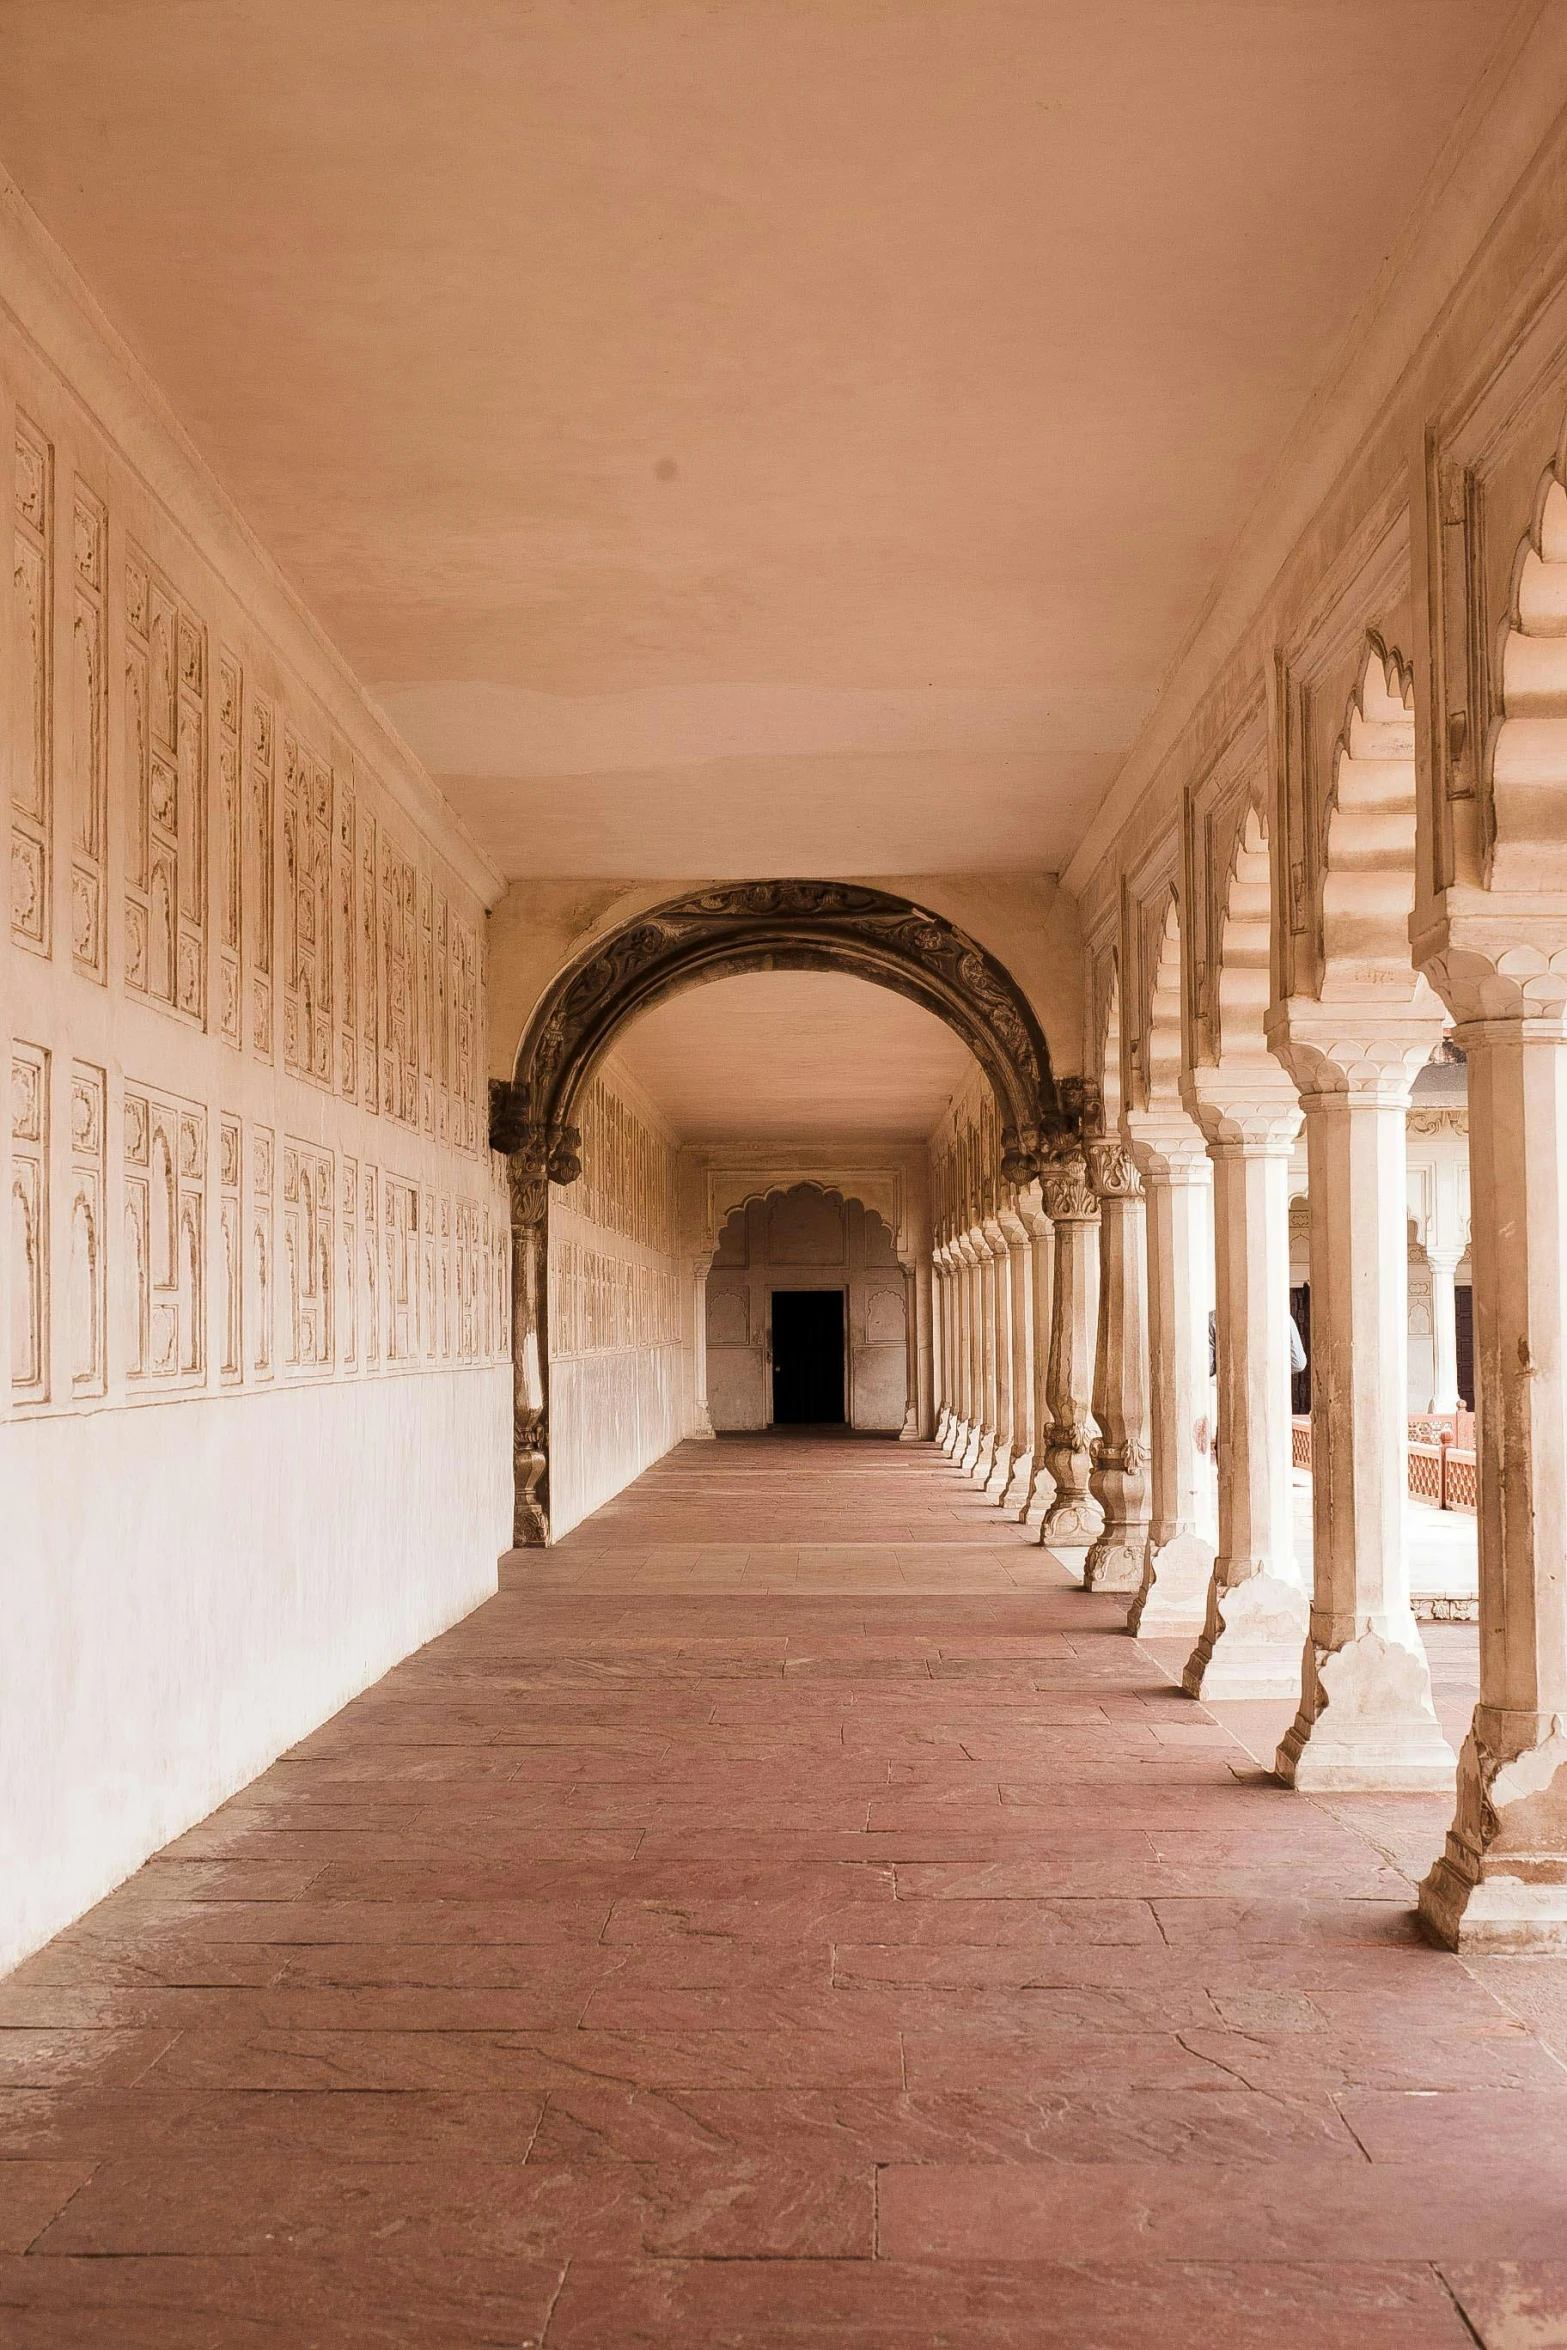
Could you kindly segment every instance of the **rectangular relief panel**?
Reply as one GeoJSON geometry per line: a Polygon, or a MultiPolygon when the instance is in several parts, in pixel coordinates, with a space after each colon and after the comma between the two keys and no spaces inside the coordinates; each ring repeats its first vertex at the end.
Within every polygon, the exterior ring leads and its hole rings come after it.
{"type": "Polygon", "coordinates": [[[345,1368],[355,1367],[358,1354],[358,1294],[359,1263],[358,1248],[359,1164],[355,1158],[344,1156],[341,1183],[341,1252],[343,1268],[342,1329],[341,1357],[345,1368]]]}
{"type": "Polygon", "coordinates": [[[261,1059],[270,1063],[274,1052],[275,815],[272,704],[260,696],[251,696],[248,718],[241,896],[242,951],[249,978],[249,1029],[251,1049],[261,1059]]]}
{"type": "Polygon", "coordinates": [[[217,803],[218,839],[218,1029],[225,1042],[239,1050],[243,1042],[242,919],[245,855],[241,762],[243,678],[238,657],[225,647],[218,656],[217,734],[218,784],[217,803]]]}
{"type": "Polygon", "coordinates": [[[132,547],[126,567],[126,792],[127,796],[126,985],[129,992],[201,1025],[206,1015],[205,968],[207,798],[205,710],[206,652],[204,627],[147,559],[132,547]]]}
{"type": "Polygon", "coordinates": [[[388,1176],[384,1184],[384,1204],[387,1278],[386,1299],[387,1358],[390,1362],[405,1363],[417,1359],[420,1350],[419,1293],[419,1258],[420,1228],[418,1191],[414,1185],[388,1176]]]}
{"type": "Polygon", "coordinates": [[[70,782],[72,838],[71,915],[73,960],[78,972],[106,984],[107,656],[105,588],[107,572],[107,519],[103,503],[79,479],[75,486],[72,547],[73,577],[70,782]]]}
{"type": "Polygon", "coordinates": [[[284,1065],[293,1073],[330,1090],[333,1084],[332,781],[330,769],[300,745],[292,732],[285,730],[283,741],[283,807],[286,962],[284,989],[284,1065]]]}
{"type": "Polygon", "coordinates": [[[123,1298],[127,1378],[133,1392],[200,1386],[205,1377],[205,1275],[206,1109],[128,1081],[124,1109],[124,1233],[123,1298]]]}
{"type": "Polygon", "coordinates": [[[334,1010],[338,1031],[338,1090],[349,1100],[357,1099],[359,1088],[358,1018],[359,940],[356,913],[356,798],[352,788],[339,777],[334,777],[335,845],[333,880],[333,914],[336,927],[334,946],[334,1010]]]}
{"type": "Polygon", "coordinates": [[[291,1372],[318,1373],[331,1368],[334,1356],[334,1166],[332,1152],[288,1137],[283,1143],[283,1242],[288,1307],[285,1367],[291,1372]]]}
{"type": "Polygon", "coordinates": [[[15,451],[11,707],[11,936],[23,947],[46,956],[52,949],[52,780],[53,450],[48,440],[24,417],[18,417],[15,451]]]}
{"type": "Polygon", "coordinates": [[[361,1241],[363,1274],[362,1287],[364,1302],[364,1352],[367,1368],[378,1368],[380,1359],[381,1292],[377,1172],[368,1162],[361,1171],[361,1241]]]}
{"type": "Polygon", "coordinates": [[[272,1379],[274,1354],[275,1240],[275,1136],[272,1128],[258,1125],[251,1130],[250,1167],[250,1207],[248,1227],[245,1322],[249,1337],[250,1372],[259,1382],[272,1379]]]}
{"type": "Polygon", "coordinates": [[[105,1183],[106,1079],[104,1070],[79,1062],[73,1065],[71,1083],[71,1221],[69,1283],[69,1326],[73,1396],[98,1398],[106,1392],[106,1187],[105,1183]]]}
{"type": "Polygon", "coordinates": [[[383,1114],[409,1127],[417,1127],[419,1117],[418,946],[417,874],[413,862],[399,853],[383,829],[380,840],[382,980],[380,1016],[381,1060],[381,1107],[383,1114]]]}
{"type": "Polygon", "coordinates": [[[360,1063],[361,1097],[368,1110],[376,1111],[380,1105],[381,1076],[378,1022],[379,968],[377,842],[375,821],[363,804],[358,811],[358,903],[359,923],[360,1063]]]}
{"type": "Polygon", "coordinates": [[[221,1311],[222,1347],[220,1369],[224,1385],[238,1385],[244,1377],[244,1316],[245,1268],[242,1123],[238,1117],[224,1116],[220,1123],[220,1202],[222,1281],[221,1311]]]}
{"type": "Polygon", "coordinates": [[[49,1054],[39,1046],[18,1042],[13,1045],[10,1096],[11,1181],[10,1340],[12,1397],[16,1403],[30,1404],[49,1401],[49,1269],[48,1214],[49,1054]]]}

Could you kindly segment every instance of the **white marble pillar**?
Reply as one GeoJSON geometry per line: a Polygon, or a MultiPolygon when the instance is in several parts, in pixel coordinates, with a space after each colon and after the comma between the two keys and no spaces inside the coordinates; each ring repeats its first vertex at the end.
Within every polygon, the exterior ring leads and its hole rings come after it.
{"type": "Polygon", "coordinates": [[[1214,1169],[1219,1477],[1219,1545],[1210,1582],[1204,1627],[1182,1676],[1189,1693],[1214,1700],[1295,1697],[1299,1692],[1308,1618],[1307,1594],[1295,1559],[1292,1529],[1288,1188],[1289,1159],[1301,1117],[1298,1106],[1269,1116],[1260,1112],[1250,1132],[1236,1131],[1240,1121],[1227,1117],[1209,1148],[1214,1169]]]}
{"type": "Polygon", "coordinates": [[[916,1264],[911,1260],[903,1260],[906,1331],[906,1407],[904,1424],[900,1432],[900,1441],[915,1441],[921,1431],[921,1394],[920,1298],[916,1264]]]}
{"type": "Polygon", "coordinates": [[[1216,1542],[1209,1408],[1209,1315],[1214,1309],[1212,1172],[1199,1130],[1167,1118],[1161,1131],[1149,1116],[1134,1147],[1144,1177],[1148,1264],[1150,1384],[1150,1525],[1141,1586],[1128,1617],[1128,1629],[1148,1637],[1197,1639],[1203,1631],[1216,1542]]]}
{"type": "Polygon", "coordinates": [[[1433,1710],[1428,1666],[1410,1605],[1406,1540],[1408,1381],[1407,1185],[1406,1124],[1410,1083],[1440,1034],[1440,1015],[1380,1019],[1369,1032],[1344,1041],[1345,1007],[1292,1006],[1286,1051],[1302,1091],[1308,1151],[1312,1322],[1313,1598],[1299,1713],[1277,1752],[1279,1777],[1307,1791],[1448,1790],[1456,1762],[1433,1710]],[[1312,1039],[1308,1030],[1332,1018],[1340,1034],[1312,1039]]]}
{"type": "Polygon", "coordinates": [[[1046,1211],[1042,1186],[1037,1180],[1019,1192],[1019,1211],[1029,1238],[1032,1309],[1031,1353],[1033,1380],[1031,1415],[1033,1442],[1029,1490],[1019,1503],[1020,1520],[1035,1527],[1041,1524],[1055,1497],[1055,1483],[1045,1461],[1051,1415],[1049,1401],[1049,1370],[1053,1313],[1055,1242],[1054,1228],[1046,1211]]]}
{"type": "Polygon", "coordinates": [[[1055,1489],[1040,1524],[1040,1542],[1079,1575],[1088,1549],[1102,1528],[1102,1515],[1088,1485],[1090,1447],[1097,1432],[1092,1415],[1093,1369],[1098,1303],[1098,1203],[1089,1180],[1085,1158],[1079,1150],[1047,1166],[1043,1183],[1045,1204],[1055,1234],[1048,1382],[1049,1424],[1044,1457],[1055,1489]]]}
{"type": "Polygon", "coordinates": [[[1459,1948],[1567,1950],[1567,1009],[1523,1000],[1516,1017],[1467,1020],[1453,1032],[1468,1058],[1479,1481],[1480,1691],[1472,1728],[1460,1757],[1456,1817],[1443,1854],[1421,1888],[1420,1915],[1435,1938],[1459,1948]]]}
{"type": "Polygon", "coordinates": [[[1442,1248],[1428,1244],[1426,1254],[1430,1273],[1434,1371],[1431,1411],[1434,1415],[1453,1416],[1463,1408],[1458,1382],[1456,1303],[1456,1270],[1464,1252],[1462,1248],[1442,1248]]]}
{"type": "Polygon", "coordinates": [[[947,1391],[947,1371],[946,1296],[945,1269],[939,1250],[932,1257],[933,1306],[932,1323],[932,1367],[934,1406],[934,1440],[940,1445],[944,1439],[950,1412],[950,1402],[947,1391]]]}
{"type": "Polygon", "coordinates": [[[986,1220],[985,1237],[990,1248],[993,1268],[992,1325],[993,1349],[993,1392],[995,1399],[995,1431],[992,1461],[982,1489],[998,1502],[1010,1481],[1014,1448],[1012,1374],[1012,1258],[1009,1238],[998,1217],[986,1220]]]}
{"type": "Polygon", "coordinates": [[[1091,1447],[1090,1489],[1102,1512],[1103,1524],[1084,1560],[1085,1588],[1135,1596],[1143,1580],[1149,1523],[1147,1421],[1148,1360],[1145,1225],[1141,1179],[1131,1154],[1119,1138],[1091,1142],[1088,1147],[1090,1175],[1099,1204],[1099,1293],[1092,1411],[1099,1431],[1091,1447]]]}
{"type": "Polygon", "coordinates": [[[983,1226],[969,1234],[976,1256],[976,1359],[979,1422],[975,1444],[966,1465],[975,1482],[983,1487],[994,1461],[997,1435],[997,1403],[995,1325],[996,1266],[994,1254],[983,1226]]]}
{"type": "Polygon", "coordinates": [[[961,1449],[953,1455],[960,1467],[971,1473],[983,1439],[983,1393],[980,1259],[971,1229],[961,1236],[958,1245],[963,1267],[963,1303],[966,1401],[961,1449]]]}
{"type": "Polygon", "coordinates": [[[942,1449],[952,1458],[960,1457],[965,1433],[965,1385],[966,1363],[963,1312],[963,1290],[964,1268],[954,1242],[948,1242],[943,1248],[948,1336],[947,1359],[948,1413],[942,1449]]]}
{"type": "Polygon", "coordinates": [[[715,1433],[709,1413],[707,1389],[707,1287],[712,1255],[705,1255],[693,1260],[693,1353],[694,1375],[693,1424],[689,1432],[695,1438],[715,1438],[715,1433]]]}
{"type": "Polygon", "coordinates": [[[1033,1246],[1018,1206],[1002,1212],[1000,1220],[1009,1249],[1012,1424],[1012,1459],[1010,1479],[998,1496],[1001,1508],[1019,1518],[1026,1509],[1032,1484],[1035,1452],[1033,1246]]]}

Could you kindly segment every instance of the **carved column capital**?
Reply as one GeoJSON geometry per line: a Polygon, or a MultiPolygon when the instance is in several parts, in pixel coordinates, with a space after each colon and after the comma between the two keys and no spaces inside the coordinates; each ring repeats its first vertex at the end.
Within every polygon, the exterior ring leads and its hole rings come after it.
{"type": "Polygon", "coordinates": [[[1421,1002],[1387,1007],[1351,1002],[1333,1004],[1295,998],[1275,1007],[1268,1020],[1269,1042],[1294,1079],[1305,1105],[1334,1098],[1377,1102],[1389,1107],[1406,1107],[1414,1077],[1440,1041],[1444,1024],[1440,1005],[1422,981],[1421,1002]]]}
{"type": "Polygon", "coordinates": [[[1142,1188],[1140,1174],[1132,1154],[1117,1137],[1091,1141],[1087,1146],[1088,1171],[1095,1195],[1102,1200],[1140,1196],[1142,1188]]]}
{"type": "Polygon", "coordinates": [[[1050,1160],[1043,1171],[1042,1188],[1046,1213],[1052,1223],[1098,1221],[1099,1202],[1091,1181],[1086,1157],[1078,1152],[1070,1156],[1050,1160]]]}

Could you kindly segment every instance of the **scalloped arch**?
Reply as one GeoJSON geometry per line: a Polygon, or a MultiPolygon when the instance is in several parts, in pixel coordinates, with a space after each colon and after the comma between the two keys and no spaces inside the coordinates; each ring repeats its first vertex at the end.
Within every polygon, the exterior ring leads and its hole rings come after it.
{"type": "Polygon", "coordinates": [[[655,1004],[705,980],[765,970],[829,970],[847,973],[901,994],[943,1020],[968,1047],[986,1073],[999,1105],[1006,1176],[1019,1183],[1038,1173],[1042,1144],[1065,1124],[1042,1029],[1023,991],[996,957],[944,918],[899,896],[848,883],[786,880],[729,885],[666,901],[598,940],[560,973],[541,999],[520,1045],[512,1081],[491,1088],[491,1143],[511,1155],[522,1151],[557,1182],[571,1182],[579,1171],[573,1112],[582,1087],[622,1026],[655,1004]]]}

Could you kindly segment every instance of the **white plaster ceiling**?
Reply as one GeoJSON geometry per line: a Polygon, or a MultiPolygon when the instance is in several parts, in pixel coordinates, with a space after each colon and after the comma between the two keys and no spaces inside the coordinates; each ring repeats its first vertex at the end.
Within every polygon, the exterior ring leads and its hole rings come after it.
{"type": "Polygon", "coordinates": [[[727,9],[643,0],[114,0],[0,0],[0,156],[144,359],[249,519],[505,869],[549,877],[975,871],[1061,866],[1128,749],[1264,478],[1363,302],[1512,9],[1498,0],[767,0],[727,9]]]}
{"type": "Polygon", "coordinates": [[[727,977],[678,995],[647,1013],[616,1040],[616,1054],[682,1140],[777,1142],[925,1139],[949,1098],[976,1066],[966,1047],[938,1018],[886,989],[840,974],[783,972],[727,977]]]}

